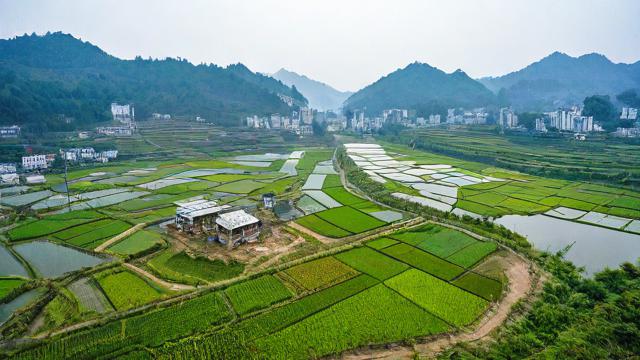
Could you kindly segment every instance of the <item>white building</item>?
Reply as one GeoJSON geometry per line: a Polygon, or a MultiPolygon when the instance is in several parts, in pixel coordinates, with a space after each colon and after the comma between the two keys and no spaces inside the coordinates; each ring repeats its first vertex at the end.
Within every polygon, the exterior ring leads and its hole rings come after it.
{"type": "Polygon", "coordinates": [[[620,118],[622,120],[630,120],[635,121],[639,118],[637,118],[638,108],[624,107],[623,106],[620,118]]]}
{"type": "Polygon", "coordinates": [[[498,124],[502,127],[505,128],[514,128],[518,126],[518,117],[515,113],[511,108],[505,107],[507,108],[502,108],[500,109],[499,120],[498,124]]]}
{"type": "Polygon", "coordinates": [[[547,129],[543,118],[538,118],[536,119],[535,120],[535,130],[539,132],[547,132],[547,129]]]}
{"type": "Polygon", "coordinates": [[[129,104],[121,105],[117,103],[111,103],[111,111],[114,121],[118,121],[124,124],[132,123],[135,119],[135,113],[133,105],[129,104]]]}
{"type": "Polygon", "coordinates": [[[41,184],[46,183],[46,178],[42,175],[30,175],[25,178],[27,184],[41,184]]]}
{"type": "Polygon", "coordinates": [[[278,129],[282,127],[282,122],[280,114],[272,114],[270,118],[271,123],[271,127],[275,129],[278,129]]]}
{"type": "Polygon", "coordinates": [[[14,138],[19,136],[20,134],[21,129],[18,125],[14,125],[12,126],[6,126],[0,127],[0,138],[14,138]]]}
{"type": "Polygon", "coordinates": [[[23,156],[22,159],[22,166],[24,170],[46,169],[47,167],[47,162],[46,155],[33,155],[31,156],[23,156]]]}
{"type": "Polygon", "coordinates": [[[17,172],[17,168],[15,163],[0,163],[0,174],[8,174],[15,173],[17,172]]]}
{"type": "Polygon", "coordinates": [[[5,174],[1,174],[0,177],[0,183],[7,185],[9,184],[14,185],[19,184],[19,176],[15,173],[9,173],[5,174]]]}
{"type": "Polygon", "coordinates": [[[96,133],[101,134],[109,136],[130,136],[134,133],[135,127],[125,126],[120,126],[116,127],[100,127],[96,128],[96,133]]]}
{"type": "Polygon", "coordinates": [[[244,242],[252,242],[257,241],[260,233],[261,221],[255,217],[247,213],[243,210],[239,210],[221,214],[216,219],[217,232],[219,241],[224,244],[230,249],[244,242]]]}

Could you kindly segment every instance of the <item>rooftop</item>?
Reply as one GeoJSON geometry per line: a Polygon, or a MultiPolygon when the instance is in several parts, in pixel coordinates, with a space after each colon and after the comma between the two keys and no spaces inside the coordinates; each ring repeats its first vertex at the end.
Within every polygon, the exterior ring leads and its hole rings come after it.
{"type": "Polygon", "coordinates": [[[232,206],[226,205],[218,206],[216,202],[208,200],[201,199],[181,204],[176,210],[176,214],[182,217],[191,219],[207,215],[214,214],[226,209],[230,208],[232,206]]]}
{"type": "Polygon", "coordinates": [[[216,223],[226,229],[231,230],[244,226],[256,223],[258,223],[260,220],[253,216],[247,213],[243,210],[238,210],[228,213],[220,214],[216,220],[216,223]]]}

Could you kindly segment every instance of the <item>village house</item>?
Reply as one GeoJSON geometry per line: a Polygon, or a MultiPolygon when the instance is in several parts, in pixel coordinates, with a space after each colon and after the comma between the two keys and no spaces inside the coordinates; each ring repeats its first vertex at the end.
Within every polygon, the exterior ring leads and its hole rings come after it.
{"type": "Polygon", "coordinates": [[[176,228],[181,231],[193,234],[198,234],[212,231],[216,229],[216,218],[221,211],[230,209],[230,205],[223,205],[219,206],[215,201],[202,199],[180,204],[176,211],[175,222],[176,228]]]}
{"type": "Polygon", "coordinates": [[[46,155],[33,155],[29,156],[22,156],[22,166],[24,170],[46,169],[48,165],[47,163],[47,159],[46,155]]]}
{"type": "Polygon", "coordinates": [[[243,210],[234,211],[220,214],[216,220],[218,239],[221,243],[226,245],[229,250],[240,244],[247,242],[253,242],[257,241],[260,233],[261,221],[255,217],[247,213],[243,210]]]}

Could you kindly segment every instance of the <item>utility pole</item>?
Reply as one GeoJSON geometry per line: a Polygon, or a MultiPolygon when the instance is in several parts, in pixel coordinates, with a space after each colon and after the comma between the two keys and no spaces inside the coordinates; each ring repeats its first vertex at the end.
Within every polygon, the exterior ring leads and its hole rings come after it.
{"type": "Polygon", "coordinates": [[[64,161],[64,171],[65,189],[67,194],[67,198],[68,202],[67,203],[68,209],[70,212],[70,197],[68,185],[67,176],[67,169],[68,171],[67,162],[66,149],[61,149],[62,154],[64,161]]]}

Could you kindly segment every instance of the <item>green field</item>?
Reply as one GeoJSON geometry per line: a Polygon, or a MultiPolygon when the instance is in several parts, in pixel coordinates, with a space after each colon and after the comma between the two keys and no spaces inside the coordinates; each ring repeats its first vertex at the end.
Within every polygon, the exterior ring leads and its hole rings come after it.
{"type": "Polygon", "coordinates": [[[109,247],[108,250],[114,253],[122,255],[134,255],[147,250],[151,248],[157,244],[161,244],[163,241],[161,235],[155,232],[146,230],[141,230],[109,247]]]}
{"type": "Polygon", "coordinates": [[[122,271],[114,273],[109,272],[95,275],[100,286],[110,301],[117,310],[124,310],[142,305],[158,299],[162,297],[162,293],[150,285],[144,280],[130,272],[126,271],[122,271]]]}
{"type": "Polygon", "coordinates": [[[497,249],[497,244],[490,242],[476,242],[451,255],[446,259],[453,263],[465,267],[471,267],[479,261],[497,249]]]}
{"type": "Polygon", "coordinates": [[[347,236],[352,235],[352,233],[336,226],[320,218],[314,214],[312,214],[297,219],[295,222],[321,235],[330,237],[335,238],[339,238],[347,236]]]}
{"type": "Polygon", "coordinates": [[[238,314],[244,314],[267,307],[275,303],[288,299],[293,295],[291,291],[284,286],[276,277],[270,275],[266,275],[261,277],[234,285],[226,289],[225,292],[234,308],[238,314]]]}
{"type": "Polygon", "coordinates": [[[314,214],[318,217],[334,225],[353,233],[359,233],[377,228],[386,225],[386,223],[364,213],[347,206],[343,206],[322,211],[314,214]]]}
{"type": "Polygon", "coordinates": [[[335,257],[351,267],[361,272],[369,275],[377,279],[382,281],[396,275],[410,267],[403,263],[397,261],[378,252],[366,247],[361,247],[337,254],[335,257]]]}
{"type": "Polygon", "coordinates": [[[375,249],[379,250],[389,246],[397,244],[398,242],[397,240],[384,237],[373,240],[372,240],[366,243],[366,245],[374,249],[375,249]]]}
{"type": "Polygon", "coordinates": [[[17,278],[12,278],[0,277],[0,300],[10,293],[13,290],[17,288],[26,283],[26,280],[17,278]]]}
{"type": "Polygon", "coordinates": [[[384,343],[411,337],[442,332],[448,329],[448,325],[381,284],[330,307],[274,334],[257,340],[256,344],[259,352],[270,358],[277,359],[285,358],[294,359],[303,359],[339,353],[344,350],[368,344],[384,343]]]}
{"type": "Polygon", "coordinates": [[[438,257],[406,244],[398,244],[383,249],[380,251],[398,260],[406,263],[418,269],[422,270],[445,280],[450,280],[464,272],[464,268],[461,267],[446,261],[438,257]]]}
{"type": "Polygon", "coordinates": [[[429,252],[437,256],[444,258],[470,245],[479,242],[470,236],[458,231],[440,226],[430,225],[409,231],[394,234],[392,237],[429,252]]]}
{"type": "Polygon", "coordinates": [[[244,270],[244,265],[236,262],[226,263],[220,260],[211,260],[201,257],[193,258],[183,252],[175,254],[167,250],[149,260],[147,264],[152,270],[160,276],[173,281],[180,282],[184,282],[192,284],[204,281],[213,282],[228,279],[240,275],[244,270]]]}
{"type": "Polygon", "coordinates": [[[78,225],[93,221],[104,217],[105,216],[94,211],[75,211],[68,213],[49,216],[43,220],[28,221],[23,224],[9,230],[8,234],[11,240],[15,241],[20,240],[40,237],[78,225]]]}
{"type": "Polygon", "coordinates": [[[297,284],[307,290],[315,290],[350,278],[356,275],[356,272],[348,266],[332,257],[326,257],[304,263],[290,268],[284,271],[297,284]]]}
{"type": "Polygon", "coordinates": [[[479,297],[432,276],[428,274],[415,269],[411,269],[397,276],[386,281],[385,284],[397,291],[401,294],[435,315],[457,326],[462,326],[467,325],[474,321],[483,311],[487,305],[487,301],[479,297]]]}
{"type": "Polygon", "coordinates": [[[231,182],[215,187],[214,190],[222,192],[225,192],[237,194],[247,194],[258,189],[265,187],[268,184],[251,180],[238,180],[240,181],[231,182]]]}

